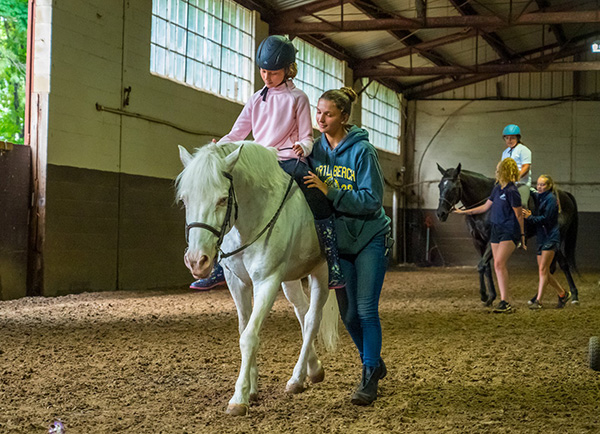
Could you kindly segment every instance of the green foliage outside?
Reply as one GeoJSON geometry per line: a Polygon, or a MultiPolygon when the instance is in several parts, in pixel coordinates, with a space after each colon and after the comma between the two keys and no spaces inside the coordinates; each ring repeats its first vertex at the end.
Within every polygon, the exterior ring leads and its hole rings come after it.
{"type": "Polygon", "coordinates": [[[23,144],[24,140],[25,88],[26,68],[27,24],[28,4],[27,0],[0,0],[0,140],[23,144]]]}

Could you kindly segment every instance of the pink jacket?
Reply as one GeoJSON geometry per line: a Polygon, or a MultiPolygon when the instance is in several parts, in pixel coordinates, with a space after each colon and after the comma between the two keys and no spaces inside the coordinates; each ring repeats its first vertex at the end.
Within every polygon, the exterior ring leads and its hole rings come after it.
{"type": "Polygon", "coordinates": [[[291,80],[288,80],[275,88],[268,89],[265,100],[263,102],[263,93],[266,87],[254,94],[246,104],[236,121],[230,133],[220,139],[218,143],[232,142],[246,139],[250,132],[253,132],[254,141],[266,147],[273,147],[277,149],[279,160],[286,160],[298,158],[291,148],[295,144],[300,144],[304,151],[304,156],[308,156],[312,152],[313,144],[313,133],[309,101],[307,95],[295,86],[291,80]]]}

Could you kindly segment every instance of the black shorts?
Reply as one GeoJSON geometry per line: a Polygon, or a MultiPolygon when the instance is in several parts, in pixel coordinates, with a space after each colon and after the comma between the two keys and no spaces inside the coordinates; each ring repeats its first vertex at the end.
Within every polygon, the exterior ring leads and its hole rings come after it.
{"type": "Polygon", "coordinates": [[[553,251],[555,252],[559,250],[559,243],[557,240],[549,239],[545,240],[541,240],[537,239],[540,244],[538,246],[537,255],[541,255],[543,250],[544,251],[553,251]]]}
{"type": "Polygon", "coordinates": [[[517,246],[520,241],[520,233],[513,231],[508,231],[503,227],[499,225],[493,224],[492,225],[490,240],[491,243],[499,243],[503,241],[513,241],[517,246]]]}

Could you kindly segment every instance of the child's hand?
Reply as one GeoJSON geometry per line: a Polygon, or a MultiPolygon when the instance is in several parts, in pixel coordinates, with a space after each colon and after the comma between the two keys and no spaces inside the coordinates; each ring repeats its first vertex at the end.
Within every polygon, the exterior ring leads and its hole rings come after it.
{"type": "Polygon", "coordinates": [[[304,155],[304,151],[302,147],[298,144],[296,144],[292,146],[292,148],[293,152],[299,157],[303,157],[304,155]]]}
{"type": "Polygon", "coordinates": [[[304,182],[308,187],[309,188],[316,188],[320,190],[324,195],[327,195],[328,191],[328,186],[320,180],[317,175],[309,171],[309,175],[304,177],[304,182]]]}

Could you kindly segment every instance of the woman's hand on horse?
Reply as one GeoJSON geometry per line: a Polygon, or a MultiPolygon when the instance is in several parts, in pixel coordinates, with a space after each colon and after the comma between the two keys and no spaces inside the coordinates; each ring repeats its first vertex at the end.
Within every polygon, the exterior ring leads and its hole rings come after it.
{"type": "Polygon", "coordinates": [[[304,181],[305,185],[309,188],[316,188],[320,190],[324,195],[327,195],[328,191],[328,186],[320,180],[317,175],[309,171],[309,175],[308,175],[304,177],[304,181]]]}
{"type": "Polygon", "coordinates": [[[466,214],[466,210],[458,209],[453,207],[450,211],[457,214],[466,214]]]}
{"type": "Polygon", "coordinates": [[[292,146],[292,148],[293,152],[299,157],[303,157],[304,155],[304,151],[302,147],[298,144],[296,144],[292,146]]]}

